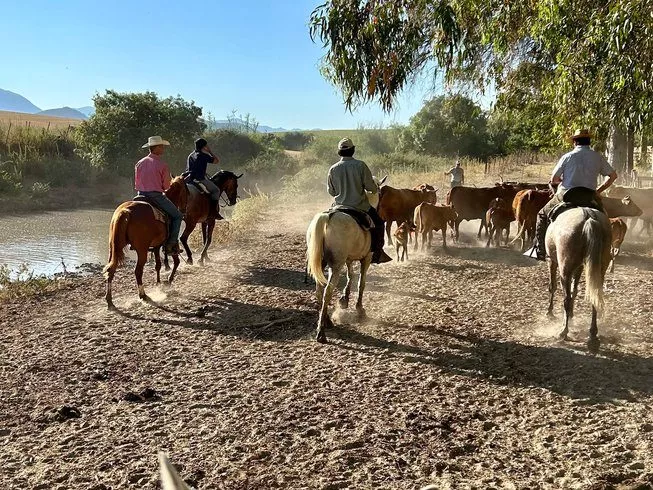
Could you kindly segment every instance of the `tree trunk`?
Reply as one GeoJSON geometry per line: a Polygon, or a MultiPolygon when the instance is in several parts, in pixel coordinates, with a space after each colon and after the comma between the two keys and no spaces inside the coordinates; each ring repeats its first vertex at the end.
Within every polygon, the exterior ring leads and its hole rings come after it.
{"type": "Polygon", "coordinates": [[[642,129],[640,148],[640,166],[644,169],[648,169],[648,140],[646,132],[646,129],[642,129]]]}
{"type": "Polygon", "coordinates": [[[635,138],[635,134],[634,129],[628,129],[627,138],[627,158],[626,171],[628,175],[631,175],[632,170],[634,167],[634,154],[635,138]]]}
{"type": "MultiPolygon", "coordinates": [[[[619,174],[627,174],[628,145],[626,131],[622,128],[611,125],[610,127],[607,145],[607,156],[608,162],[619,174]]],[[[621,182],[623,182],[624,178],[620,177],[621,182]]]]}

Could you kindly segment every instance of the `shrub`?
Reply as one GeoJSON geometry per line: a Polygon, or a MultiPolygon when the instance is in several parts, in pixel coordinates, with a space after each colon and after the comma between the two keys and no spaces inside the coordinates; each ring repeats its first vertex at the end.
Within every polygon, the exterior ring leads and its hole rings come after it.
{"type": "Polygon", "coordinates": [[[50,184],[46,182],[38,182],[38,181],[33,183],[31,190],[31,193],[34,198],[38,198],[43,197],[50,192],[50,184]]]}
{"type": "Polygon", "coordinates": [[[295,131],[293,132],[286,132],[281,134],[279,138],[284,149],[295,151],[302,151],[306,149],[309,144],[313,141],[314,137],[311,133],[299,132],[295,131]]]}

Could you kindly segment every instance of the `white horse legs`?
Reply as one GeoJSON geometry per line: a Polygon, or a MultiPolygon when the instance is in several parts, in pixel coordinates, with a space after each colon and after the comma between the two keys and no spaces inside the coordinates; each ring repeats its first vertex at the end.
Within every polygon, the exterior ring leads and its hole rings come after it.
{"type": "MultiPolygon", "coordinates": [[[[358,290],[358,296],[356,306],[357,311],[359,320],[364,320],[367,316],[365,310],[363,306],[363,295],[366,283],[366,275],[371,263],[371,257],[369,256],[361,262],[361,270],[359,279],[358,290]]],[[[415,239],[417,242],[417,237],[415,239]]]]}
{"type": "Polygon", "coordinates": [[[349,305],[351,286],[352,279],[353,275],[353,263],[351,262],[346,263],[347,269],[347,282],[344,290],[342,295],[339,300],[339,307],[342,309],[347,309],[349,305]]]}
{"type": "Polygon", "coordinates": [[[326,288],[318,285],[318,298],[320,309],[316,339],[318,342],[325,343],[326,341],[326,336],[324,331],[325,327],[333,328],[333,324],[328,313],[328,307],[331,301],[334,289],[339,280],[341,266],[337,267],[338,268],[329,269],[329,276],[326,288]],[[322,294],[319,293],[319,289],[323,289],[322,294]],[[322,300],[320,304],[320,296],[322,296],[322,300]]]}

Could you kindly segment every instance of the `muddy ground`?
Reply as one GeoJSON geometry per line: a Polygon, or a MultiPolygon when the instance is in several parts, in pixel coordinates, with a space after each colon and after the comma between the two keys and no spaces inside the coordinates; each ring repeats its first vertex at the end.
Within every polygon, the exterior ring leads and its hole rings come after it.
{"type": "Polygon", "coordinates": [[[651,337],[653,261],[646,244],[628,243],[606,285],[606,312],[598,327],[602,342],[600,356],[591,356],[585,348],[590,310],[580,302],[569,343],[554,339],[561,320],[559,294],[556,321],[545,319],[547,267],[509,250],[486,249],[469,237],[445,254],[437,238],[433,251],[411,255],[409,262],[372,267],[365,300],[369,321],[359,324],[352,313],[338,314],[337,329],[327,332],[330,344],[320,345],[313,340],[316,317],[312,286],[303,283],[304,230],[314,209],[299,213],[278,206],[266,214],[260,227],[251,237],[213,251],[210,267],[185,266],[173,287],[154,288],[152,269],[146,274],[153,303],[137,301],[131,270],[124,270],[117,279],[115,301],[119,312],[107,312],[103,299],[103,282],[99,275],[76,282],[56,295],[0,306],[0,479],[4,488],[83,489],[156,488],[158,450],[166,450],[184,478],[198,488],[417,488],[432,483],[437,488],[651,488],[653,484],[653,341],[651,337]]]}

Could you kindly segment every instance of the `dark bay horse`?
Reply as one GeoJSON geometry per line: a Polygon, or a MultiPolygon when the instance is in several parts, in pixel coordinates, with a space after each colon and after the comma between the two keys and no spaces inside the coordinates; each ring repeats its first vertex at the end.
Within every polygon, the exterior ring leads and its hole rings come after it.
{"type": "MultiPolygon", "coordinates": [[[[161,267],[160,248],[165,243],[168,231],[167,224],[157,219],[155,212],[150,204],[140,201],[128,201],[123,203],[115,210],[110,224],[109,245],[109,260],[104,269],[104,273],[107,280],[106,299],[109,308],[113,308],[112,295],[112,282],[117,268],[123,264],[125,256],[124,247],[128,245],[137,252],[137,264],[135,268],[135,274],[140,299],[147,299],[142,280],[144,266],[147,261],[148,250],[153,250],[156,262],[157,283],[160,283],[160,271],[161,267]]],[[[183,213],[187,207],[188,199],[188,190],[184,181],[181,177],[175,177],[165,194],[183,213]]],[[[173,268],[167,281],[171,283],[179,265],[179,257],[175,254],[173,258],[173,268]]]]}
{"type": "Polygon", "coordinates": [[[563,290],[564,306],[563,328],[559,335],[560,339],[566,340],[570,322],[574,313],[574,301],[577,293],[579,280],[584,269],[585,275],[585,296],[592,308],[592,315],[588,348],[590,352],[597,353],[600,343],[598,336],[597,317],[603,306],[603,287],[605,275],[611,260],[611,224],[606,214],[591,208],[579,207],[563,212],[549,227],[546,234],[546,247],[550,260],[550,281],[549,286],[550,298],[548,314],[552,315],[557,272],[560,271],[560,283],[563,290]]]}
{"type": "MultiPolygon", "coordinates": [[[[193,264],[192,253],[188,245],[188,238],[199,222],[202,226],[203,248],[200,257],[199,263],[202,264],[208,259],[207,251],[211,243],[213,231],[215,226],[216,217],[210,212],[213,205],[209,195],[201,194],[192,184],[189,187],[190,191],[188,203],[184,217],[185,229],[181,235],[180,240],[187,254],[187,263],[193,264]]],[[[236,175],[232,171],[221,170],[210,178],[216,185],[220,189],[221,193],[226,193],[229,205],[235,205],[237,200],[238,180],[244,174],[236,175]]]]}

